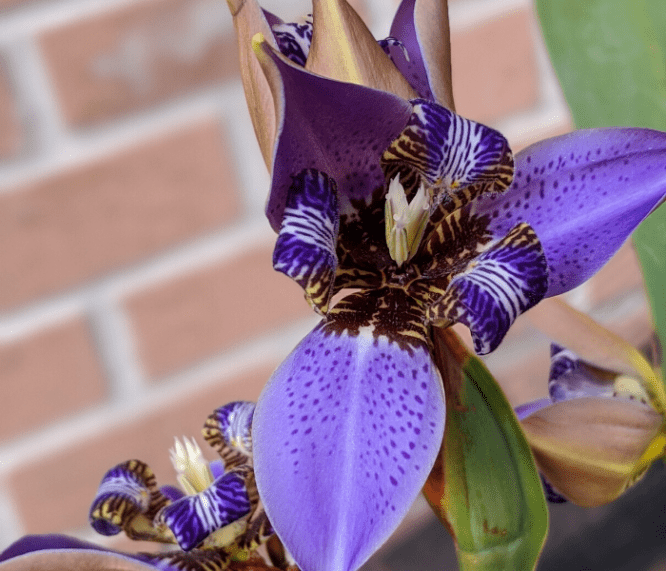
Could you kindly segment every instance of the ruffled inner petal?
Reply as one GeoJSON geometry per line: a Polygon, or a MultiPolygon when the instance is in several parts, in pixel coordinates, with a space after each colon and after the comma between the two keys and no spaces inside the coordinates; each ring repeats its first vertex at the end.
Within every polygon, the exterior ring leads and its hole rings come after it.
{"type": "Polygon", "coordinates": [[[399,174],[403,186],[414,192],[420,184],[430,187],[435,205],[443,203],[449,212],[458,209],[483,193],[496,193],[504,191],[510,185],[513,174],[513,157],[507,141],[500,133],[486,126],[464,118],[435,103],[422,100],[414,100],[412,114],[407,125],[398,138],[392,142],[382,157],[382,166],[389,179],[399,174]]]}
{"type": "Polygon", "coordinates": [[[273,257],[274,268],[290,277],[304,289],[306,299],[315,310],[322,314],[327,312],[332,293],[337,265],[336,249],[339,221],[335,182],[325,174],[314,170],[304,170],[293,177],[273,257]]]}
{"type": "Polygon", "coordinates": [[[245,485],[245,478],[241,475],[234,472],[230,472],[218,478],[205,490],[195,495],[185,497],[165,507],[160,516],[172,532],[181,548],[187,552],[195,547],[211,534],[245,517],[250,511],[250,502],[245,485]]]}
{"type": "Polygon", "coordinates": [[[547,297],[563,293],[579,285],[597,272],[617,250],[641,221],[665,199],[666,191],[666,133],[644,129],[613,128],[605,129],[583,130],[540,142],[518,153],[516,160],[516,174],[510,189],[501,196],[482,196],[470,206],[476,214],[488,216],[493,234],[498,238],[519,222],[528,222],[537,232],[548,260],[550,280],[547,297]]]}
{"type": "Polygon", "coordinates": [[[101,482],[91,508],[89,517],[92,527],[99,533],[105,535],[114,535],[124,531],[129,538],[137,540],[150,540],[168,542],[173,542],[173,538],[169,532],[162,527],[154,525],[153,521],[157,513],[171,501],[157,488],[155,477],[151,469],[143,462],[136,460],[130,460],[113,468],[106,473],[101,482]]]}
{"type": "MultiPolygon", "coordinates": [[[[228,471],[237,466],[244,464],[251,464],[252,445],[251,434],[251,427],[255,404],[247,401],[236,401],[218,408],[206,420],[202,433],[207,443],[219,453],[224,463],[224,470],[228,471]]],[[[213,466],[211,462],[211,471],[213,466]]]]}
{"type": "Polygon", "coordinates": [[[445,410],[440,376],[432,361],[428,346],[421,337],[400,333],[408,324],[399,323],[401,314],[386,310],[382,316],[381,302],[357,293],[341,310],[333,313],[305,338],[273,375],[260,398],[253,423],[255,466],[258,488],[268,516],[278,535],[303,571],[349,571],[357,569],[379,546],[398,525],[420,490],[437,455],[443,433],[445,410]],[[379,321],[385,331],[392,331],[393,339],[379,333],[379,321]],[[398,323],[390,323],[397,316],[398,323]]]}
{"type": "Polygon", "coordinates": [[[497,347],[516,318],[542,299],[548,287],[548,276],[545,256],[535,232],[528,224],[519,224],[509,232],[505,238],[491,246],[469,265],[466,271],[455,276],[441,300],[429,308],[428,318],[435,322],[443,321],[464,323],[470,330],[474,341],[474,348],[479,355],[489,353],[497,347]]]}

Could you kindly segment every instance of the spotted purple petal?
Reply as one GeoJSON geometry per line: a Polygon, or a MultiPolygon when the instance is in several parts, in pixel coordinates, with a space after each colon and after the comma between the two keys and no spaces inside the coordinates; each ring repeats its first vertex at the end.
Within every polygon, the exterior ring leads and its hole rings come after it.
{"type": "Polygon", "coordinates": [[[322,315],[326,315],[333,289],[337,261],[336,250],[339,222],[335,182],[325,174],[312,170],[306,170],[295,175],[290,188],[279,234],[275,247],[273,257],[274,268],[290,277],[304,289],[306,298],[313,308],[322,315]]]}
{"type": "Polygon", "coordinates": [[[486,126],[464,118],[435,103],[422,100],[414,100],[412,114],[404,130],[383,154],[382,165],[389,180],[399,174],[403,187],[414,190],[423,182],[427,187],[434,186],[437,193],[436,202],[454,201],[451,210],[461,206],[482,193],[502,192],[510,185],[513,174],[513,157],[507,141],[500,133],[486,126]]]}
{"type": "Polygon", "coordinates": [[[527,222],[534,228],[544,249],[548,263],[550,280],[546,297],[554,296],[576,287],[597,272],[618,249],[640,222],[662,202],[666,195],[666,133],[646,129],[613,128],[583,130],[540,142],[520,152],[516,157],[516,173],[510,189],[502,196],[482,196],[470,207],[478,214],[488,216],[494,236],[502,236],[518,222],[527,222]]]}
{"type": "Polygon", "coordinates": [[[297,347],[271,377],[260,398],[253,422],[254,455],[257,484],[267,514],[276,532],[303,571],[352,571],[358,569],[399,524],[423,485],[439,450],[443,432],[445,411],[441,379],[425,342],[415,340],[407,344],[391,341],[371,326],[356,327],[346,319],[354,317],[344,312],[328,315],[297,347]]]}
{"type": "MultiPolygon", "coordinates": [[[[376,189],[383,188],[385,181],[379,162],[381,153],[403,129],[411,112],[411,104],[392,94],[358,85],[334,81],[312,74],[284,59],[266,46],[265,50],[274,63],[281,79],[280,93],[274,93],[274,98],[279,102],[278,135],[274,158],[272,185],[267,207],[267,215],[274,230],[279,232],[294,173],[312,168],[328,174],[337,183],[340,211],[356,212],[356,207],[351,204],[352,199],[369,200],[376,189]]],[[[383,227],[378,232],[383,235],[383,227]]]]}
{"type": "Polygon", "coordinates": [[[146,464],[138,460],[130,460],[111,469],[104,475],[90,510],[89,520],[93,528],[102,535],[115,535],[123,531],[132,539],[168,540],[161,529],[153,525],[153,518],[170,500],[158,489],[153,472],[146,464]]]}
{"type": "Polygon", "coordinates": [[[244,476],[230,472],[218,478],[205,490],[195,495],[185,497],[172,503],[164,508],[161,517],[172,532],[181,548],[187,552],[195,547],[212,533],[246,516],[250,510],[250,503],[245,486],[244,476]]]}
{"type": "Polygon", "coordinates": [[[466,271],[455,276],[442,299],[429,309],[428,317],[433,321],[443,320],[462,323],[470,329],[474,342],[474,348],[478,354],[487,354],[497,347],[516,318],[541,300],[547,290],[548,280],[545,257],[534,231],[526,224],[520,224],[511,230],[504,239],[490,247],[471,263],[466,271]]]}

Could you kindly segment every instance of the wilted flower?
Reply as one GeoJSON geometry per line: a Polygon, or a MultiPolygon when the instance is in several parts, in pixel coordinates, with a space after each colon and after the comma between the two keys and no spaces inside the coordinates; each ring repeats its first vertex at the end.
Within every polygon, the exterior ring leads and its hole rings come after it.
{"type": "Polygon", "coordinates": [[[452,112],[445,1],[403,0],[387,40],[377,43],[345,0],[315,0],[312,32],[305,21],[288,39],[289,27],[248,0],[230,4],[238,32],[248,104],[266,162],[273,168],[267,215],[278,235],[273,266],[302,285],[307,300],[324,318],[275,372],[259,400],[253,424],[257,485],[271,524],[304,571],[356,570],[396,527],[422,486],[440,448],[445,410],[440,374],[431,357],[430,327],[462,323],[469,327],[478,353],[493,351],[517,316],[544,298],[562,293],[584,282],[606,262],[643,218],[663,202],[666,191],[666,135],[651,130],[617,129],[581,131],[539,143],[519,153],[514,162],[506,140],[495,131],[452,112]],[[360,289],[329,308],[331,295],[346,288],[360,289]],[[250,52],[250,38],[259,66],[250,52]],[[280,26],[277,37],[270,27],[280,26]]]}

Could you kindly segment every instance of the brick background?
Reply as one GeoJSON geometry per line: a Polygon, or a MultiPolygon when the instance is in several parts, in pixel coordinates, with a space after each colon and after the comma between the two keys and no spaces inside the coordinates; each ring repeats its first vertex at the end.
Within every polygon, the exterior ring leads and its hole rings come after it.
{"type": "Polygon", "coordinates": [[[7,308],[33,298],[70,287],[195,236],[216,229],[239,214],[234,177],[221,127],[211,122],[146,141],[141,141],[118,154],[88,165],[18,188],[0,197],[0,264],[5,270],[0,282],[0,307],[7,308]],[[197,199],[192,200],[194,189],[197,199]]]}
{"type": "MultiPolygon", "coordinates": [[[[224,2],[216,0],[44,0],[37,2],[0,0],[0,268],[0,382],[0,549],[25,532],[64,532],[87,535],[87,507],[105,470],[133,456],[149,462],[163,483],[174,482],[167,455],[174,436],[197,435],[211,409],[237,398],[255,399],[270,373],[315,321],[297,285],[270,269],[273,238],[262,212],[267,180],[242,95],[231,20],[224,2]]],[[[529,0],[451,0],[454,89],[459,112],[505,131],[515,149],[570,129],[568,114],[543,51],[529,0]]],[[[571,300],[639,345],[647,342],[651,330],[634,254],[626,246],[600,275],[571,295],[571,300]]],[[[514,403],[546,394],[548,342],[520,319],[500,349],[487,360],[514,403]]],[[[383,37],[391,22],[385,0],[359,0],[352,3],[383,37]]],[[[309,11],[306,2],[274,0],[265,7],[287,18],[309,11]]],[[[430,521],[418,507],[409,525],[430,521]]],[[[389,568],[378,560],[367,568],[376,571],[389,568]]]]}

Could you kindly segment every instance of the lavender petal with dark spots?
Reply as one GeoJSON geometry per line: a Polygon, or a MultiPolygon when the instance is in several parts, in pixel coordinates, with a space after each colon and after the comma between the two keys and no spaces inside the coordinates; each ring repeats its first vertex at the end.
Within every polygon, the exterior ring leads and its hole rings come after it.
{"type": "Polygon", "coordinates": [[[533,227],[543,247],[549,265],[549,285],[546,297],[563,293],[581,284],[598,271],[619,248],[632,232],[666,198],[666,133],[645,129],[611,128],[578,131],[543,141],[529,147],[517,154],[515,173],[512,185],[503,195],[481,197],[469,207],[478,215],[488,215],[491,232],[497,237],[501,237],[519,222],[527,222],[533,227]]]}
{"type": "Polygon", "coordinates": [[[425,343],[404,348],[382,336],[374,336],[371,327],[362,328],[357,334],[331,333],[324,320],[303,340],[272,376],[260,398],[255,412],[253,426],[255,472],[259,491],[269,519],[303,571],[348,571],[356,569],[380,546],[398,525],[422,487],[439,450],[444,428],[445,408],[441,380],[425,343]]]}

